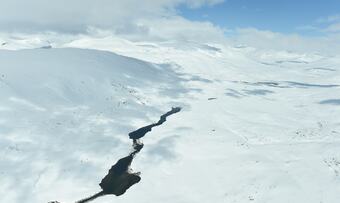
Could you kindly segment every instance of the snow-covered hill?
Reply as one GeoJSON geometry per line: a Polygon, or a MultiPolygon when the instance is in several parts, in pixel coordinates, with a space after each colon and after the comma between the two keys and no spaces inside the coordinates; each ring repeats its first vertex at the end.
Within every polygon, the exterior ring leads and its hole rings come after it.
{"type": "MultiPolygon", "coordinates": [[[[91,195],[100,189],[98,184],[111,165],[130,151],[128,133],[144,125],[157,121],[159,116],[174,106],[183,106],[183,111],[168,119],[166,123],[150,132],[143,140],[145,148],[134,160],[133,169],[142,172],[142,181],[128,190],[126,194],[120,197],[109,196],[101,198],[95,202],[162,202],[166,203],[209,202],[234,202],[285,203],[289,202],[336,203],[340,197],[340,57],[286,52],[261,51],[248,47],[230,47],[219,45],[188,42],[162,42],[157,43],[133,42],[115,38],[105,38],[97,39],[84,37],[80,39],[56,44],[53,49],[0,50],[0,202],[22,202],[33,203],[57,200],[67,203],[91,195]]],[[[20,43],[16,42],[10,49],[20,49],[20,43]]]]}

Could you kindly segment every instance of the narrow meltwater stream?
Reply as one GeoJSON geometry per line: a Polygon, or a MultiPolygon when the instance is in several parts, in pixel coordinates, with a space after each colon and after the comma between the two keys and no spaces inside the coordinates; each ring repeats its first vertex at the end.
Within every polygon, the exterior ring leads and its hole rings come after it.
{"type": "MultiPolygon", "coordinates": [[[[117,163],[113,165],[106,176],[102,180],[100,184],[99,184],[102,190],[90,197],[80,200],[75,203],[85,203],[94,200],[99,197],[106,195],[114,195],[118,196],[122,195],[133,185],[137,183],[141,180],[140,173],[133,173],[130,167],[133,160],[137,153],[141,151],[144,145],[140,140],[142,138],[155,127],[161,125],[165,122],[167,117],[173,114],[177,113],[181,111],[181,107],[177,107],[170,110],[170,111],[162,115],[157,123],[151,124],[138,129],[130,133],[129,134],[129,138],[133,140],[132,144],[133,150],[128,156],[124,157],[117,161],[117,163]]],[[[59,203],[57,202],[49,202],[52,203],[59,203]]]]}

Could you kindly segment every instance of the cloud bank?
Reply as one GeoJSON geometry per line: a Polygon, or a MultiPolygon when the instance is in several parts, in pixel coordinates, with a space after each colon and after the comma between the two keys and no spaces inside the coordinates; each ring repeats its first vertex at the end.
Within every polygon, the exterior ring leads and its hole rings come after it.
{"type": "Polygon", "coordinates": [[[1,0],[0,11],[0,29],[7,31],[34,31],[49,30],[67,32],[84,32],[89,26],[108,29],[117,29],[127,25],[134,25],[136,20],[157,18],[162,17],[167,17],[176,15],[176,7],[183,5],[192,8],[198,8],[202,6],[213,6],[225,0],[142,0],[126,0],[122,1],[102,0],[48,0],[1,0]]]}
{"type": "Polygon", "coordinates": [[[52,31],[58,33],[78,34],[83,33],[89,34],[107,32],[107,35],[115,35],[134,40],[168,40],[195,41],[203,43],[227,43],[230,45],[243,45],[266,49],[299,51],[306,52],[340,53],[340,49],[336,45],[340,43],[340,14],[330,15],[316,20],[314,24],[301,26],[298,30],[313,33],[318,33],[318,36],[307,36],[299,34],[286,34],[252,28],[240,28],[226,32],[226,28],[219,27],[210,22],[194,21],[183,18],[177,11],[178,7],[183,6],[193,9],[205,6],[215,6],[227,0],[125,0],[123,1],[113,0],[13,0],[0,0],[0,32],[25,33],[38,33],[46,31],[52,31]]]}
{"type": "Polygon", "coordinates": [[[234,35],[229,37],[227,41],[231,44],[240,44],[257,48],[269,50],[282,50],[300,52],[310,52],[328,54],[335,54],[340,53],[340,47],[335,45],[340,44],[340,35],[331,33],[325,35],[319,36],[305,36],[297,34],[287,34],[279,33],[267,30],[261,30],[254,28],[242,28],[235,30],[234,35]]]}

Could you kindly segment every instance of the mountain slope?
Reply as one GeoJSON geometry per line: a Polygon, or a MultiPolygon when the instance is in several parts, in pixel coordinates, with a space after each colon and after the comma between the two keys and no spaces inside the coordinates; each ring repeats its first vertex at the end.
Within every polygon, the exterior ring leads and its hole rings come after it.
{"type": "Polygon", "coordinates": [[[98,50],[88,50],[71,48],[0,51],[0,92],[0,128],[1,202],[45,202],[56,199],[62,202],[71,202],[99,191],[98,183],[109,168],[117,159],[126,155],[130,149],[128,133],[154,121],[172,106],[182,106],[184,111],[178,114],[143,138],[145,148],[135,159],[132,168],[142,172],[142,181],[117,200],[109,196],[95,201],[100,203],[116,201],[125,202],[219,202],[337,202],[339,195],[340,96],[340,62],[337,57],[299,53],[260,51],[249,47],[239,48],[183,42],[149,43],[131,42],[105,39],[81,39],[58,46],[63,47],[94,48],[98,50]]]}

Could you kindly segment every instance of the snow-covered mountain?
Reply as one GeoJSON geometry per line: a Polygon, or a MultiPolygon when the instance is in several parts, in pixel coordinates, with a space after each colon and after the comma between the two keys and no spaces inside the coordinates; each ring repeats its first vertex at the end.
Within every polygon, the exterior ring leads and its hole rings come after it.
{"type": "Polygon", "coordinates": [[[302,203],[336,203],[340,198],[340,58],[316,53],[304,53],[265,51],[245,46],[231,47],[222,45],[172,41],[164,42],[135,42],[111,37],[99,38],[82,37],[52,44],[52,48],[46,46],[46,40],[16,40],[3,44],[0,51],[0,202],[11,202],[44,203],[55,199],[67,203],[89,196],[100,190],[98,184],[111,165],[120,158],[127,155],[131,149],[128,133],[143,126],[157,121],[161,115],[174,106],[181,106],[183,111],[168,118],[167,122],[153,130],[143,138],[144,148],[134,160],[132,167],[135,171],[142,171],[141,182],[129,189],[125,195],[118,197],[108,196],[97,199],[98,203],[118,202],[160,203],[217,202],[302,203]]]}

